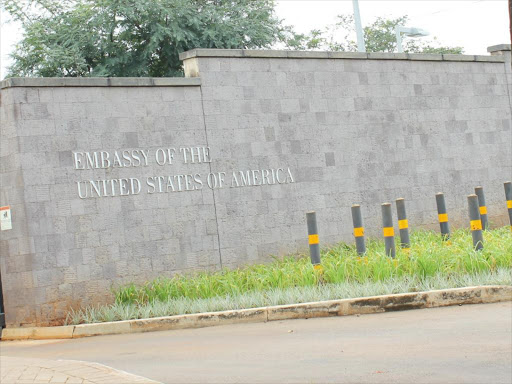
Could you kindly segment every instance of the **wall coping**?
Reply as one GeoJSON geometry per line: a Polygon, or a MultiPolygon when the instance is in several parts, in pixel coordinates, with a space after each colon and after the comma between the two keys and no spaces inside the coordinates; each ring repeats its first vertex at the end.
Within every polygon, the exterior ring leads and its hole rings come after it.
{"type": "Polygon", "coordinates": [[[504,63],[504,58],[499,56],[475,55],[439,54],[410,54],[406,53],[358,52],[340,52],[318,51],[298,51],[276,50],[254,50],[232,49],[208,49],[198,48],[183,52],[179,56],[180,60],[185,60],[198,57],[215,57],[238,58],[280,58],[303,59],[364,59],[387,60],[435,61],[441,61],[482,62],[504,63]]]}
{"type": "Polygon", "coordinates": [[[487,52],[491,53],[501,51],[511,51],[511,44],[501,44],[497,45],[491,46],[487,48],[487,52]]]}
{"type": "Polygon", "coordinates": [[[11,78],[1,81],[0,85],[0,89],[16,87],[150,87],[166,87],[201,86],[201,78],[162,78],[142,77],[138,78],[132,77],[117,77],[113,78],[91,77],[76,77],[58,78],[49,77],[45,78],[11,78]]]}

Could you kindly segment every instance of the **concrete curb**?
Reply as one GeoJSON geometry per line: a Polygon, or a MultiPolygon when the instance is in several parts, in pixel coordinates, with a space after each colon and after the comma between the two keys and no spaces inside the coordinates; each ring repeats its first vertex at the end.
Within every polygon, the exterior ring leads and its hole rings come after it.
{"type": "Polygon", "coordinates": [[[102,323],[86,324],[71,326],[20,328],[7,328],[3,330],[1,340],[53,339],[67,339],[103,335],[124,334],[178,329],[199,328],[220,325],[261,322],[281,320],[377,313],[414,309],[441,307],[462,304],[476,304],[512,301],[512,286],[479,286],[460,288],[357,298],[275,306],[248,309],[173,316],[102,323]]]}

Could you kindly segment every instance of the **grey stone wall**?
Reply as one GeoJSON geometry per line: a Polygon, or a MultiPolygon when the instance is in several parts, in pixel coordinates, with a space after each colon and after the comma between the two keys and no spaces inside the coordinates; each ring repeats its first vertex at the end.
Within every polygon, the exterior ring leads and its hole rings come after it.
{"type": "Polygon", "coordinates": [[[435,192],[445,192],[451,224],[455,226],[467,226],[466,196],[478,185],[484,185],[492,223],[497,226],[506,223],[503,182],[512,178],[512,149],[510,95],[510,46],[492,51],[495,56],[386,54],[266,51],[219,50],[196,50],[182,54],[187,75],[200,77],[209,143],[215,148],[228,146],[232,156],[213,164],[214,170],[234,161],[253,168],[273,167],[280,163],[290,166],[296,177],[296,183],[279,188],[219,190],[216,196],[221,254],[225,264],[235,265],[242,260],[264,259],[267,254],[285,252],[305,246],[304,211],[317,210],[321,242],[328,243],[352,238],[350,204],[361,204],[368,234],[380,236],[380,203],[402,197],[406,198],[410,227],[438,229],[435,192]]]}
{"type": "Polygon", "coordinates": [[[350,205],[361,203],[368,234],[380,235],[380,203],[402,197],[406,198],[411,228],[437,228],[434,194],[443,190],[453,226],[466,226],[466,197],[478,184],[485,187],[491,223],[502,226],[506,219],[503,182],[512,178],[510,47],[500,46],[489,56],[381,54],[221,50],[195,50],[183,54],[186,79],[11,79],[1,84],[0,206],[11,205],[14,229],[0,232],[0,265],[8,326],[57,324],[71,307],[109,301],[111,286],[194,270],[213,269],[269,260],[271,256],[306,248],[305,211],[318,211],[321,244],[352,240],[350,205]],[[72,158],[75,152],[105,151],[191,147],[209,146],[211,162],[191,164],[176,160],[172,165],[158,165],[153,157],[145,167],[78,170],[72,158]],[[203,188],[179,192],[79,198],[76,181],[85,180],[136,178],[181,174],[201,174],[203,188]],[[212,189],[207,186],[206,175],[225,172],[225,186],[212,189]],[[239,171],[250,171],[251,183],[266,185],[244,185],[239,171]],[[281,168],[281,184],[273,181],[272,171],[281,168]]]}
{"type": "Polygon", "coordinates": [[[76,170],[73,163],[73,151],[112,151],[127,148],[157,148],[175,145],[206,145],[206,140],[198,80],[192,79],[189,86],[157,86],[33,87],[7,87],[2,90],[2,154],[1,158],[2,186],[0,205],[11,205],[14,229],[1,232],[1,272],[8,325],[51,324],[62,320],[69,308],[109,300],[111,285],[134,281],[140,282],[173,272],[216,267],[219,263],[218,240],[212,191],[207,189],[169,194],[106,197],[81,199],[78,195],[76,182],[80,180],[161,175],[188,172],[206,172],[209,164],[195,164],[183,169],[183,165],[159,166],[153,162],[145,168],[76,170]]]}

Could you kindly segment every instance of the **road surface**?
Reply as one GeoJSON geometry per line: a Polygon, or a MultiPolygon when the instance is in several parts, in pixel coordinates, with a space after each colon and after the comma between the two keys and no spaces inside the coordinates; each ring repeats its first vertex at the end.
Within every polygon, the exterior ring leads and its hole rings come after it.
{"type": "Polygon", "coordinates": [[[355,316],[220,326],[208,328],[96,337],[75,340],[7,342],[0,343],[0,355],[21,358],[60,359],[101,363],[112,368],[164,383],[424,383],[512,383],[512,302],[492,304],[472,305],[355,316]]]}

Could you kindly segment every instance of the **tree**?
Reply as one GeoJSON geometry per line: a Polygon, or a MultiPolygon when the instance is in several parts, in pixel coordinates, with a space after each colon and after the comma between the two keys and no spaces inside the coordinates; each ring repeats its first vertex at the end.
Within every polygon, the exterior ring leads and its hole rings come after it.
{"type": "MultiPolygon", "coordinates": [[[[355,23],[352,15],[339,15],[337,24],[327,27],[324,31],[318,30],[313,30],[308,34],[296,34],[291,30],[287,30],[287,34],[286,44],[289,49],[315,49],[333,51],[357,51],[357,43],[355,40],[355,23]]],[[[367,52],[397,52],[395,29],[397,25],[406,25],[409,17],[405,15],[394,19],[386,19],[379,16],[371,25],[364,27],[363,31],[366,45],[367,52]]],[[[453,47],[441,46],[435,37],[431,40],[419,39],[413,39],[405,37],[402,43],[404,52],[417,53],[450,53],[459,54],[463,53],[463,47],[453,47]]]]}
{"type": "MultiPolygon", "coordinates": [[[[182,65],[178,53],[195,48],[269,48],[278,43],[284,43],[288,49],[309,50],[356,51],[358,46],[354,40],[354,21],[352,15],[340,15],[336,24],[323,30],[316,29],[307,34],[296,34],[291,26],[284,26],[274,13],[274,0],[3,0],[3,8],[22,24],[24,31],[22,40],[18,43],[12,56],[14,63],[9,69],[8,76],[153,76],[157,77],[182,75],[182,65]]],[[[407,24],[407,15],[394,19],[377,18],[374,23],[364,28],[366,47],[369,52],[396,52],[395,26],[407,24]]],[[[403,38],[404,52],[445,53],[462,53],[462,47],[441,47],[435,39],[431,41],[403,38]]]]}
{"type": "Polygon", "coordinates": [[[273,0],[4,0],[3,8],[16,20],[20,21],[24,30],[23,38],[17,45],[13,54],[14,63],[9,69],[9,76],[174,76],[182,74],[182,65],[178,56],[180,52],[195,48],[255,48],[270,47],[281,38],[281,21],[275,17],[273,0]]]}
{"type": "Polygon", "coordinates": [[[292,27],[287,27],[283,30],[284,34],[284,41],[288,49],[293,50],[311,50],[320,49],[324,47],[326,42],[323,36],[323,31],[316,29],[310,31],[309,34],[305,34],[295,33],[292,27]]]}

